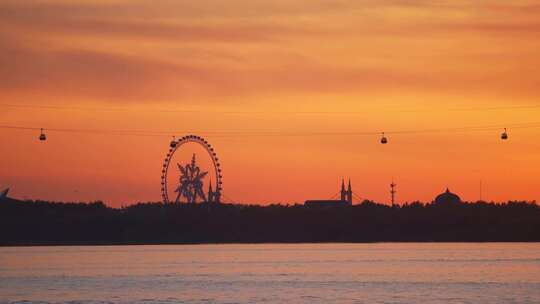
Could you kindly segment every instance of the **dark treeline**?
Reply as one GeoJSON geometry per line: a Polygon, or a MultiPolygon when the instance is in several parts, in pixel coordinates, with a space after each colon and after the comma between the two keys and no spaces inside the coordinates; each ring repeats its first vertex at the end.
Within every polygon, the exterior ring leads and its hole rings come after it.
{"type": "Polygon", "coordinates": [[[366,201],[360,205],[328,208],[316,208],[299,205],[288,206],[280,205],[263,206],[251,205],[189,205],[165,206],[160,203],[142,203],[119,209],[111,208],[101,202],[87,203],[57,203],[38,201],[28,201],[0,200],[0,245],[103,244],[209,243],[308,242],[368,242],[391,241],[418,242],[431,241],[439,242],[535,241],[540,241],[540,208],[535,202],[511,202],[500,204],[480,202],[446,206],[430,204],[412,203],[397,208],[366,201]]]}

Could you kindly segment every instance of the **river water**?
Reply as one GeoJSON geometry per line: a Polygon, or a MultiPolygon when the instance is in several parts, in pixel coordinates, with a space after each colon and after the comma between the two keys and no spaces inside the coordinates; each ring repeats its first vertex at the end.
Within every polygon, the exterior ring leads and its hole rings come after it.
{"type": "Polygon", "coordinates": [[[0,247],[0,303],[26,302],[39,303],[479,303],[540,303],[540,243],[381,243],[377,244],[295,244],[199,245],[110,246],[52,247],[0,247]]]}

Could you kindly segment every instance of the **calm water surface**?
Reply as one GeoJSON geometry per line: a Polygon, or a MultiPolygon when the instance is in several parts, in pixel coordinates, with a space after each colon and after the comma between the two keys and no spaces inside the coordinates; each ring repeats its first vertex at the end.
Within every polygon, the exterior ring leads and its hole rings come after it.
{"type": "Polygon", "coordinates": [[[304,244],[133,246],[43,247],[26,247],[0,248],[0,302],[65,303],[332,303],[540,303],[540,244],[384,244],[304,244]]]}

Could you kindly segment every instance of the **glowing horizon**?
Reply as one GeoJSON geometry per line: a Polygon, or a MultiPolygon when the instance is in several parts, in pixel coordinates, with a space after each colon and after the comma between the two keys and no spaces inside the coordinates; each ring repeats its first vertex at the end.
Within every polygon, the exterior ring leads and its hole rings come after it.
{"type": "Polygon", "coordinates": [[[481,180],[486,201],[540,200],[539,91],[540,42],[539,3],[535,1],[498,2],[452,1],[432,2],[382,1],[224,1],[171,2],[167,1],[6,1],[0,2],[0,125],[83,130],[140,130],[163,133],[159,137],[75,132],[49,132],[47,143],[37,141],[38,131],[0,129],[5,148],[0,149],[0,188],[11,187],[11,196],[22,198],[74,201],[102,200],[114,206],[136,202],[160,200],[160,169],[171,136],[200,131],[213,144],[222,162],[225,195],[244,203],[302,202],[308,199],[328,199],[338,190],[342,178],[351,178],[355,192],[363,198],[389,203],[389,182],[396,181],[398,202],[429,201],[448,187],[467,201],[478,201],[481,180]],[[380,145],[378,132],[389,131],[389,145],[380,145]],[[503,126],[509,127],[510,140],[500,141],[503,126]],[[214,132],[244,132],[241,136],[223,136],[214,132]],[[477,126],[497,126],[485,130],[457,129],[477,126]],[[448,130],[404,134],[400,131],[434,130],[448,130]]]}

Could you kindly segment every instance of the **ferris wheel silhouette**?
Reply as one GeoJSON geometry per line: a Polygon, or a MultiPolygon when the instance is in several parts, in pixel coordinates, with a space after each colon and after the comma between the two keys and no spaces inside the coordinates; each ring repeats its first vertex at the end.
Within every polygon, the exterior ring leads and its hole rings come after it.
{"type": "Polygon", "coordinates": [[[220,203],[222,194],[222,172],[220,163],[214,148],[202,137],[194,135],[188,135],[177,139],[175,136],[170,143],[168,152],[163,164],[161,179],[161,191],[163,203],[166,204],[179,203],[180,197],[185,197],[188,203],[195,203],[199,197],[205,202],[212,203],[220,203]],[[202,147],[208,154],[210,158],[215,176],[215,189],[213,191],[211,181],[209,188],[207,197],[202,190],[202,180],[206,175],[207,172],[203,172],[196,166],[194,154],[191,164],[184,166],[177,164],[180,171],[181,171],[180,184],[176,186],[174,191],[178,193],[174,201],[169,200],[169,191],[172,185],[168,177],[169,172],[174,154],[182,148],[186,143],[195,143],[202,147]]]}

